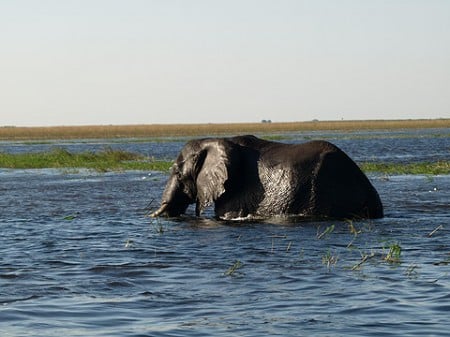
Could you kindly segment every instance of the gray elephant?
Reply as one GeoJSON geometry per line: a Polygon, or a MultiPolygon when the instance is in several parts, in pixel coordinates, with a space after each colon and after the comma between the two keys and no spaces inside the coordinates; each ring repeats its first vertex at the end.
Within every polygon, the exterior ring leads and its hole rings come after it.
{"type": "Polygon", "coordinates": [[[383,207],[377,192],[369,180],[352,159],[334,145],[325,141],[312,141],[307,143],[293,145],[263,140],[253,136],[239,136],[231,138],[211,138],[192,140],[185,145],[175,162],[163,194],[160,208],[151,215],[155,217],[163,215],[173,217],[183,214],[190,204],[196,203],[196,216],[200,215],[204,209],[214,203],[216,217],[224,220],[248,218],[262,218],[280,215],[294,215],[312,218],[383,218],[383,207]]]}

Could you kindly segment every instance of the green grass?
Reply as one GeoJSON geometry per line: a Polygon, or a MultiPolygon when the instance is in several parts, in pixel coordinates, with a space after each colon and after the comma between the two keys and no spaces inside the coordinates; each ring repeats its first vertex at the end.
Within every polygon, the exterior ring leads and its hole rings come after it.
{"type": "Polygon", "coordinates": [[[233,265],[228,268],[227,271],[225,271],[224,275],[227,276],[231,276],[235,275],[236,272],[243,267],[243,263],[241,261],[237,260],[233,263],[233,265]]]}
{"type": "MultiPolygon", "coordinates": [[[[0,168],[21,169],[31,169],[54,168],[60,169],[81,168],[91,169],[102,172],[109,171],[134,170],[147,170],[168,172],[172,164],[172,161],[157,160],[134,153],[125,151],[108,149],[98,152],[92,152],[72,153],[63,148],[55,148],[49,152],[26,153],[15,154],[5,153],[0,153],[0,168]]],[[[378,162],[372,163],[363,163],[359,165],[365,173],[378,173],[388,175],[402,175],[406,174],[421,175],[427,175],[450,174],[450,161],[427,162],[405,164],[383,163],[378,162]]]]}
{"type": "Polygon", "coordinates": [[[167,161],[161,161],[148,158],[137,154],[124,151],[107,149],[100,152],[91,152],[73,153],[61,148],[56,148],[48,152],[28,153],[18,154],[0,153],[0,168],[23,169],[31,169],[54,168],[60,169],[73,168],[83,168],[95,170],[101,172],[127,170],[145,170],[168,171],[172,163],[167,161]]]}
{"type": "Polygon", "coordinates": [[[389,248],[389,251],[384,258],[384,260],[390,263],[399,263],[400,261],[402,249],[400,245],[397,243],[392,243],[389,248]]]}
{"type": "Polygon", "coordinates": [[[384,163],[380,162],[370,163],[363,163],[360,165],[361,169],[365,172],[380,173],[388,175],[405,175],[409,174],[414,175],[431,175],[450,174],[450,161],[439,161],[437,162],[423,162],[403,164],[393,163],[384,163]]]}

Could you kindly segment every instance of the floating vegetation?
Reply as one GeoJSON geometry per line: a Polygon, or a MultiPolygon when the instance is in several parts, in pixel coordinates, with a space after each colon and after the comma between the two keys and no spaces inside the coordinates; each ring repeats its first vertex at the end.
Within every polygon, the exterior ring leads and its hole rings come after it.
{"type": "Polygon", "coordinates": [[[233,276],[236,272],[238,270],[243,267],[243,263],[241,261],[237,260],[233,263],[233,265],[228,268],[227,271],[225,271],[224,275],[227,276],[233,276]]]}
{"type": "Polygon", "coordinates": [[[346,221],[348,224],[350,233],[354,235],[355,237],[360,234],[362,233],[362,231],[361,229],[357,229],[354,224],[352,220],[346,220],[346,221]]]}
{"type": "Polygon", "coordinates": [[[286,252],[289,252],[292,246],[292,241],[289,241],[288,245],[286,249],[286,252]]]}
{"type": "Polygon", "coordinates": [[[398,243],[394,243],[390,245],[389,250],[387,254],[384,258],[384,260],[390,263],[399,263],[402,249],[400,245],[398,243]]]}
{"type": "Polygon", "coordinates": [[[134,244],[134,241],[131,239],[127,239],[124,246],[126,248],[132,248],[134,244]]]}
{"type": "Polygon", "coordinates": [[[72,215],[68,215],[63,218],[63,220],[70,221],[71,221],[77,218],[79,216],[76,214],[70,214],[72,215]]]}
{"type": "Polygon", "coordinates": [[[356,264],[352,266],[351,270],[357,270],[361,269],[362,265],[370,259],[374,257],[375,255],[375,253],[371,252],[373,253],[367,254],[362,254],[361,257],[361,261],[360,261],[356,264]]]}
{"type": "Polygon", "coordinates": [[[329,249],[326,254],[322,257],[322,262],[325,266],[326,264],[327,269],[330,270],[332,266],[336,265],[336,264],[338,260],[338,256],[334,254],[333,255],[329,249]]]}
{"type": "Polygon", "coordinates": [[[443,229],[444,228],[443,225],[440,225],[438,226],[426,236],[431,237],[438,232],[438,231],[443,229]]]}
{"type": "MultiPolygon", "coordinates": [[[[335,225],[333,224],[329,226],[322,232],[317,234],[317,238],[320,239],[321,239],[327,236],[333,232],[335,228],[335,225]]],[[[319,228],[320,230],[320,227],[319,228]]]]}
{"type": "Polygon", "coordinates": [[[362,233],[362,231],[361,229],[357,229],[354,224],[352,220],[348,219],[350,220],[346,220],[346,221],[348,224],[349,230],[352,235],[353,233],[353,237],[351,241],[347,244],[347,248],[349,248],[353,246],[353,242],[357,239],[358,235],[362,233]]]}

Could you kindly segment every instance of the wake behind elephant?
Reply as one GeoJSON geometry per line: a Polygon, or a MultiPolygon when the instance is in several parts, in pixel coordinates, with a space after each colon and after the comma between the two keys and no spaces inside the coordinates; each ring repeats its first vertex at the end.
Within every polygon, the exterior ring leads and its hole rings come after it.
{"type": "Polygon", "coordinates": [[[280,215],[292,215],[316,218],[383,218],[383,207],[377,192],[369,180],[352,159],[334,145],[325,141],[313,141],[302,144],[286,144],[263,140],[253,136],[239,136],[231,138],[210,138],[191,140],[184,147],[176,159],[162,197],[161,207],[151,215],[175,217],[185,213],[188,206],[195,203],[198,217],[206,207],[214,204],[215,214],[220,219],[229,220],[233,219],[270,217],[280,215]]]}

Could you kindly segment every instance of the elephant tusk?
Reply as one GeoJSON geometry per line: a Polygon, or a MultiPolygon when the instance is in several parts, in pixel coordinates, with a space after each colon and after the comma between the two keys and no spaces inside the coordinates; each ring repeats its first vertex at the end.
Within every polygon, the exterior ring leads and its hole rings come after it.
{"type": "Polygon", "coordinates": [[[150,216],[153,217],[157,217],[161,215],[163,213],[164,213],[168,206],[168,205],[169,204],[166,203],[162,204],[160,208],[156,211],[151,214],[150,216]]]}

